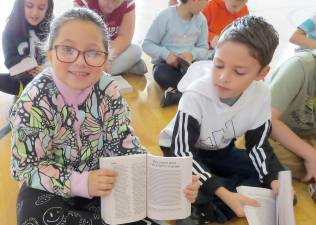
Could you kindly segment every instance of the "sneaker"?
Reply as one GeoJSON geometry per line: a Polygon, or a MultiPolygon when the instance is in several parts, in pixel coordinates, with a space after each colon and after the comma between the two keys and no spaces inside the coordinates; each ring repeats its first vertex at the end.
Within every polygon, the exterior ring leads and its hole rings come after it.
{"type": "Polygon", "coordinates": [[[191,215],[188,217],[184,219],[176,220],[176,224],[179,225],[200,225],[207,224],[211,221],[207,221],[204,214],[201,212],[199,208],[193,205],[191,205],[191,215]]]}
{"type": "Polygon", "coordinates": [[[147,66],[146,65],[143,59],[140,59],[135,65],[130,68],[128,72],[131,73],[139,75],[143,75],[148,72],[147,66]]]}
{"type": "Polygon", "coordinates": [[[160,105],[161,107],[165,107],[170,105],[177,104],[179,101],[182,95],[181,91],[180,93],[176,88],[169,87],[169,88],[165,90],[164,94],[162,95],[160,105]]]}
{"type": "Polygon", "coordinates": [[[311,196],[315,203],[316,203],[316,182],[314,183],[312,183],[308,185],[308,190],[311,196]]]}

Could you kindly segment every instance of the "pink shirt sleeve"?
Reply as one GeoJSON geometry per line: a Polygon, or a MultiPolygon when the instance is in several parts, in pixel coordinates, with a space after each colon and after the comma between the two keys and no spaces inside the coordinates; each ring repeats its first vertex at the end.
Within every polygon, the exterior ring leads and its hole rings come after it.
{"type": "Polygon", "coordinates": [[[85,171],[81,173],[77,172],[73,172],[70,178],[71,184],[71,195],[73,196],[77,196],[91,199],[92,197],[89,195],[88,190],[88,180],[89,172],[87,171],[85,171]]]}

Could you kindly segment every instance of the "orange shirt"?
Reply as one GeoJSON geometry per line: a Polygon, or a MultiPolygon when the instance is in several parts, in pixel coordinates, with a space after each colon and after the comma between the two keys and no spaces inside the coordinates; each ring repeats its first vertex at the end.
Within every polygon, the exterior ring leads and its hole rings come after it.
{"type": "Polygon", "coordinates": [[[205,16],[207,20],[208,28],[208,40],[210,44],[211,42],[215,36],[219,35],[221,32],[225,27],[236,19],[243,16],[250,14],[246,5],[238,12],[234,14],[231,14],[227,9],[223,0],[213,0],[208,2],[208,5],[204,8],[203,13],[205,16]]]}

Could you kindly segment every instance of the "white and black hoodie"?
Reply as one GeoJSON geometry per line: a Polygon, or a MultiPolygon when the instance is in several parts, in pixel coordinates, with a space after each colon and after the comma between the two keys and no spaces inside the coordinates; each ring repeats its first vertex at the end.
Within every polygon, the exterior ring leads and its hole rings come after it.
{"type": "Polygon", "coordinates": [[[271,116],[270,95],[268,87],[262,82],[254,81],[252,83],[232,106],[222,103],[218,97],[213,85],[210,70],[211,62],[207,63],[200,63],[204,66],[196,66],[193,72],[189,70],[185,77],[178,85],[179,90],[184,93],[179,103],[177,114],[161,133],[160,138],[160,146],[171,148],[172,155],[179,156],[193,156],[193,174],[200,174],[201,189],[212,195],[221,184],[214,174],[213,176],[205,164],[204,166],[199,159],[197,153],[198,149],[210,151],[214,151],[222,149],[226,147],[236,138],[245,134],[246,146],[250,158],[259,176],[260,181],[270,187],[271,181],[277,179],[278,172],[284,169],[274,154],[272,149],[268,142],[268,139],[271,132],[271,116]],[[193,81],[196,74],[200,77],[193,81]]]}

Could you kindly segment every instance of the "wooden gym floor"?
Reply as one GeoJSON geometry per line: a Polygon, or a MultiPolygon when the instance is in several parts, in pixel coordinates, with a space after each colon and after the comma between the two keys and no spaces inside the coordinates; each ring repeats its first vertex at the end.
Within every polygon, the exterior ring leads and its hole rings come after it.
{"type": "MultiPolygon", "coordinates": [[[[155,83],[151,75],[151,65],[148,57],[143,55],[150,71],[144,76],[126,75],[125,77],[134,88],[133,92],[124,95],[130,106],[132,113],[132,125],[143,144],[150,151],[155,154],[161,154],[158,144],[159,131],[170,121],[176,111],[176,107],[161,108],[159,105],[161,92],[159,88],[155,83]]],[[[293,31],[295,26],[314,11],[316,4],[316,0],[304,0],[298,1],[280,0],[276,1],[270,0],[263,1],[257,0],[250,0],[248,3],[251,13],[263,16],[276,27],[280,34],[280,45],[276,52],[272,65],[274,67],[292,54],[294,46],[288,43],[289,36],[293,31]]],[[[0,225],[16,225],[15,212],[16,197],[18,190],[17,183],[10,177],[10,142],[11,134],[4,129],[8,123],[8,111],[14,100],[13,96],[7,95],[0,92],[0,225]]],[[[140,43],[144,36],[152,20],[159,11],[167,6],[167,0],[136,0],[137,9],[137,21],[134,42],[140,43]]],[[[296,225],[310,225],[315,224],[316,218],[316,205],[311,199],[307,192],[307,185],[295,181],[293,186],[298,197],[298,203],[295,209],[296,225]]],[[[13,1],[7,1],[1,4],[0,15],[0,30],[4,28],[5,20],[11,9],[13,1]]],[[[55,1],[55,15],[72,6],[72,0],[65,1],[55,1]]],[[[225,224],[243,225],[247,224],[246,219],[236,219],[225,224]]],[[[2,50],[0,52],[0,72],[4,71],[2,50]]]]}

